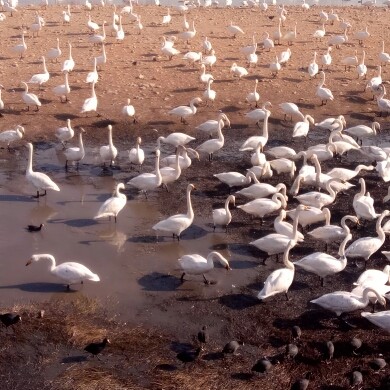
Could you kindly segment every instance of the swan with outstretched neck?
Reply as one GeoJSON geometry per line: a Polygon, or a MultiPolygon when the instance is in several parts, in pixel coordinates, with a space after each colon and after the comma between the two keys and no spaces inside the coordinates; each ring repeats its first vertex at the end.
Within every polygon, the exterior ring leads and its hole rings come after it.
{"type": "Polygon", "coordinates": [[[75,262],[67,262],[57,265],[54,257],[50,254],[34,254],[27,263],[26,266],[38,261],[43,260],[48,260],[50,263],[50,272],[54,275],[66,281],[68,290],[70,289],[70,285],[73,284],[79,283],[83,284],[83,280],[97,281],[101,281],[98,275],[94,273],[82,264],[75,262]]]}

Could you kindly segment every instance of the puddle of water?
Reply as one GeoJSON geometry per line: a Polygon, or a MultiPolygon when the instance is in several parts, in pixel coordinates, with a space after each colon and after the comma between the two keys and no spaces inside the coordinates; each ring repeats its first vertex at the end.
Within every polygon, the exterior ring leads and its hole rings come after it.
{"type": "MultiPolygon", "coordinates": [[[[114,171],[112,175],[98,175],[103,171],[94,165],[97,152],[88,149],[89,160],[85,160],[78,173],[73,169],[65,173],[62,153],[54,148],[43,149],[35,148],[33,170],[49,172],[50,177],[60,186],[61,192],[49,191],[47,196],[37,201],[31,197],[35,192],[25,179],[26,151],[21,149],[9,155],[4,152],[0,165],[0,198],[3,222],[0,226],[0,304],[6,306],[18,302],[41,301],[60,296],[67,300],[80,294],[97,298],[107,305],[114,304],[114,310],[118,309],[125,318],[138,310],[146,311],[148,305],[180,295],[180,291],[190,291],[203,297],[211,297],[230,292],[236,287],[247,285],[249,279],[253,278],[253,269],[258,264],[224,233],[213,233],[207,221],[195,219],[194,225],[183,233],[183,239],[179,242],[169,237],[160,236],[158,243],[152,226],[163,217],[158,210],[157,195],[152,193],[148,201],[127,188],[130,200],[119,215],[117,224],[106,220],[95,221],[93,217],[101,205],[110,195],[117,181],[126,181],[132,173],[120,170],[114,171]],[[33,253],[51,253],[58,262],[73,261],[81,262],[101,277],[100,283],[88,282],[73,287],[74,293],[64,293],[65,286],[49,272],[49,264],[44,261],[24,266],[33,253]],[[186,276],[187,281],[181,285],[177,259],[184,254],[199,253],[206,256],[210,250],[217,250],[230,259],[233,272],[228,272],[218,266],[209,275],[210,280],[217,280],[217,285],[204,287],[201,276],[186,276]],[[46,224],[40,232],[30,233],[25,230],[27,224],[46,224]]],[[[121,157],[125,165],[126,154],[121,157]]]]}

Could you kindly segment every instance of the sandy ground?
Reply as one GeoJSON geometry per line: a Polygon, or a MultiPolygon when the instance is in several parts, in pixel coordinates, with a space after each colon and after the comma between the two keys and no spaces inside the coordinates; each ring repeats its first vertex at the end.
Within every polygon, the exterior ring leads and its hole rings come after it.
{"type": "MultiPolygon", "coordinates": [[[[207,139],[193,128],[207,119],[215,119],[219,109],[229,116],[233,128],[225,131],[226,143],[210,165],[205,156],[185,173],[182,185],[192,181],[202,189],[194,201],[198,217],[208,219],[211,206],[222,206],[228,189],[216,183],[210,174],[231,170],[243,172],[249,165],[249,154],[237,154],[241,142],[258,131],[255,125],[247,122],[244,115],[251,108],[245,99],[258,78],[261,102],[272,101],[269,146],[289,145],[298,150],[327,139],[327,132],[312,130],[306,143],[290,140],[294,122],[285,121],[278,103],[293,102],[318,122],[329,116],[344,115],[349,126],[359,123],[370,124],[375,118],[382,126],[381,141],[387,141],[388,119],[379,117],[377,106],[370,93],[364,91],[366,80],[358,80],[355,68],[345,71],[341,61],[345,57],[365,52],[369,79],[375,75],[382,39],[388,47],[389,39],[387,8],[342,8],[334,11],[351,23],[348,44],[332,51],[333,64],[326,72],[326,84],[333,92],[334,100],[323,106],[315,94],[318,79],[310,80],[306,71],[315,51],[324,54],[329,36],[342,33],[338,23],[326,25],[327,34],[322,41],[315,41],[311,34],[320,27],[318,7],[305,12],[300,8],[289,8],[282,32],[291,31],[297,21],[297,40],[289,47],[285,42],[268,52],[258,46],[259,64],[249,69],[249,75],[240,80],[233,79],[230,69],[233,62],[246,67],[246,60],[238,48],[251,44],[253,33],[259,43],[266,32],[273,34],[277,29],[276,8],[271,8],[265,13],[255,9],[192,9],[187,16],[188,22],[194,19],[197,35],[188,45],[179,39],[175,45],[182,53],[170,61],[161,52],[162,35],[177,35],[182,29],[183,18],[172,6],[172,23],[168,26],[160,25],[167,9],[155,7],[135,7],[144,27],[140,35],[127,14],[122,20],[126,36],[124,43],[116,43],[109,30],[106,42],[107,62],[99,72],[99,81],[96,87],[99,116],[80,114],[84,99],[90,97],[91,89],[85,82],[86,74],[92,70],[92,57],[101,54],[101,47],[89,43],[86,10],[72,6],[71,24],[62,25],[62,7],[44,9],[29,7],[0,23],[2,37],[0,81],[4,87],[1,95],[6,105],[0,122],[2,131],[22,124],[26,129],[25,141],[55,143],[54,130],[70,118],[74,127],[86,128],[85,144],[95,146],[107,141],[107,124],[113,124],[115,145],[123,151],[131,147],[139,134],[150,149],[158,136],[180,130],[196,137],[195,146],[207,139]],[[183,126],[177,118],[168,115],[169,110],[203,94],[205,88],[199,81],[199,65],[189,65],[181,56],[189,50],[200,51],[204,35],[212,42],[218,59],[212,71],[217,98],[212,106],[200,106],[196,115],[183,126]],[[21,82],[42,71],[40,57],[56,44],[58,36],[63,53],[59,63],[47,63],[51,78],[41,89],[30,84],[31,91],[39,96],[42,104],[38,112],[27,111],[21,96],[21,82]],[[69,76],[71,91],[68,103],[61,103],[51,89],[65,81],[60,66],[68,56],[67,41],[72,43],[75,69],[69,76]],[[22,60],[9,49],[19,43],[21,32],[33,23],[36,10],[47,22],[37,37],[25,36],[28,48],[22,60]],[[293,56],[277,77],[272,77],[268,64],[288,46],[293,56]],[[137,124],[120,115],[128,97],[136,109],[137,124]],[[230,20],[242,27],[246,34],[235,39],[226,32],[230,20]],[[362,48],[353,36],[367,26],[371,35],[362,48]]],[[[388,358],[385,347],[386,333],[375,329],[357,314],[351,317],[358,328],[353,330],[340,329],[330,314],[308,305],[309,300],[326,292],[348,289],[361,271],[352,265],[335,277],[323,290],[312,275],[298,272],[291,290],[293,301],[286,303],[283,296],[272,297],[269,303],[259,304],[254,295],[270,272],[279,266],[272,261],[264,268],[260,267],[254,281],[239,293],[208,298],[205,306],[204,299],[185,290],[180,298],[180,305],[174,300],[156,304],[162,313],[170,312],[164,337],[157,328],[161,342],[124,349],[119,334],[122,328],[114,322],[97,321],[87,329],[110,329],[116,337],[109,353],[112,364],[109,368],[88,361],[89,384],[104,387],[107,372],[117,388],[211,388],[234,388],[247,389],[264,387],[285,389],[308,372],[314,388],[332,389],[347,388],[349,375],[354,368],[363,371],[365,382],[371,388],[387,388],[387,370],[374,375],[368,361],[382,353],[388,358]],[[175,352],[186,348],[186,344],[168,344],[174,333],[183,343],[193,343],[193,337],[175,323],[175,318],[187,315],[186,320],[194,323],[205,322],[219,330],[204,356],[194,366],[182,369],[175,359],[175,352]],[[300,353],[295,362],[278,357],[290,339],[289,328],[299,324],[304,330],[300,353]],[[245,342],[242,354],[229,360],[222,360],[213,355],[229,337],[245,342]],[[276,357],[274,375],[254,377],[249,372],[255,360],[263,356],[276,357]],[[337,344],[336,360],[324,365],[323,342],[331,339],[337,344]],[[360,355],[353,355],[346,344],[352,336],[361,337],[366,345],[360,355]],[[145,350],[144,361],[133,364],[138,347],[145,350]],[[188,315],[188,306],[195,308],[192,315],[188,315]]],[[[53,388],[82,388],[73,383],[60,379],[72,374],[75,368],[58,364],[60,353],[73,353],[81,348],[86,339],[71,339],[72,331],[61,329],[65,336],[58,340],[50,333],[39,333],[40,341],[48,339],[57,352],[45,361],[45,368],[34,383],[10,376],[13,367],[3,366],[2,378],[8,378],[7,388],[15,389],[17,383],[29,383],[30,388],[39,388],[44,383],[53,388]]],[[[263,256],[246,244],[254,238],[259,238],[258,224],[243,213],[235,213],[230,236],[238,251],[243,250],[257,258],[263,256]]],[[[183,199],[182,186],[161,195],[160,208],[168,215],[177,212],[177,198],[183,199]]],[[[378,200],[379,212],[386,207],[381,202],[388,186],[378,181],[377,173],[371,172],[365,175],[369,190],[378,200]]],[[[35,358],[42,347],[18,335],[20,354],[29,353],[35,360],[26,372],[34,376],[40,361],[35,358]]],[[[350,192],[332,207],[335,222],[352,210],[351,203],[354,192],[350,192]]],[[[112,8],[106,7],[92,9],[91,18],[100,24],[105,20],[111,25],[112,8]]],[[[311,253],[315,247],[323,251],[323,245],[311,240],[292,251],[293,257],[311,253]]],[[[5,343],[4,359],[12,355],[14,367],[23,362],[13,350],[13,337],[5,343]]],[[[40,326],[31,311],[27,311],[27,329],[36,330],[40,326]]],[[[374,255],[375,267],[380,268],[386,263],[379,252],[374,255]]],[[[374,222],[361,231],[353,232],[358,236],[367,232],[374,236],[374,222]]],[[[353,155],[344,161],[346,167],[353,168],[358,157],[353,155]]],[[[269,181],[273,184],[290,179],[276,175],[269,181]]],[[[324,171],[340,163],[333,160],[324,164],[324,171]]],[[[388,70],[383,66],[382,78],[387,85],[388,70]]],[[[271,231],[269,220],[262,229],[262,234],[271,231]]],[[[0,151],[2,158],[13,158],[5,149],[0,151]]],[[[148,158],[145,171],[153,166],[153,160],[148,158]]],[[[166,283],[177,283],[168,277],[166,283]]],[[[14,146],[21,147],[23,140],[14,146]]]]}

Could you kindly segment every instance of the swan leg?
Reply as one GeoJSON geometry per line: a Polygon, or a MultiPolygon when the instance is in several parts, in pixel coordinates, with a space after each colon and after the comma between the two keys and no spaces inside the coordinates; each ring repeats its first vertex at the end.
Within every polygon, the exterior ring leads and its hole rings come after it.
{"type": "Polygon", "coordinates": [[[322,277],[320,277],[321,285],[321,287],[324,287],[324,278],[322,277]]]}
{"type": "Polygon", "coordinates": [[[66,290],[67,288],[67,291],[70,291],[70,285],[68,283],[66,290]]]}
{"type": "Polygon", "coordinates": [[[182,274],[180,279],[181,281],[182,284],[185,280],[184,281],[185,272],[182,273],[184,274],[182,274]]]}
{"type": "Polygon", "coordinates": [[[216,226],[215,224],[213,227],[213,232],[215,232],[216,226]]]}
{"type": "Polygon", "coordinates": [[[375,311],[376,307],[376,303],[375,301],[372,305],[372,313],[375,313],[376,309],[375,311]]]}
{"type": "Polygon", "coordinates": [[[288,291],[286,291],[285,294],[286,300],[289,301],[290,299],[288,295],[288,291]]]}
{"type": "Polygon", "coordinates": [[[211,284],[209,280],[207,279],[206,278],[204,274],[203,275],[204,283],[207,285],[211,284]]]}

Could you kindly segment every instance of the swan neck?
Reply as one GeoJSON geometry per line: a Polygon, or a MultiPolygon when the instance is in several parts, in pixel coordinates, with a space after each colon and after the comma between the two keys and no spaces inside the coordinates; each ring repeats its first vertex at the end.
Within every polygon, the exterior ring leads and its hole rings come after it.
{"type": "Polygon", "coordinates": [[[192,188],[191,187],[187,189],[187,195],[186,193],[187,199],[187,216],[189,219],[193,219],[194,218],[194,214],[192,206],[191,197],[191,192],[192,188]]]}
{"type": "Polygon", "coordinates": [[[295,268],[294,264],[289,260],[289,253],[291,248],[290,244],[289,244],[286,249],[283,256],[283,262],[287,269],[294,270],[295,268]]]}
{"type": "Polygon", "coordinates": [[[33,152],[33,148],[31,145],[29,148],[29,155],[28,160],[27,171],[28,173],[32,173],[33,172],[32,169],[32,164],[33,152]]]}

